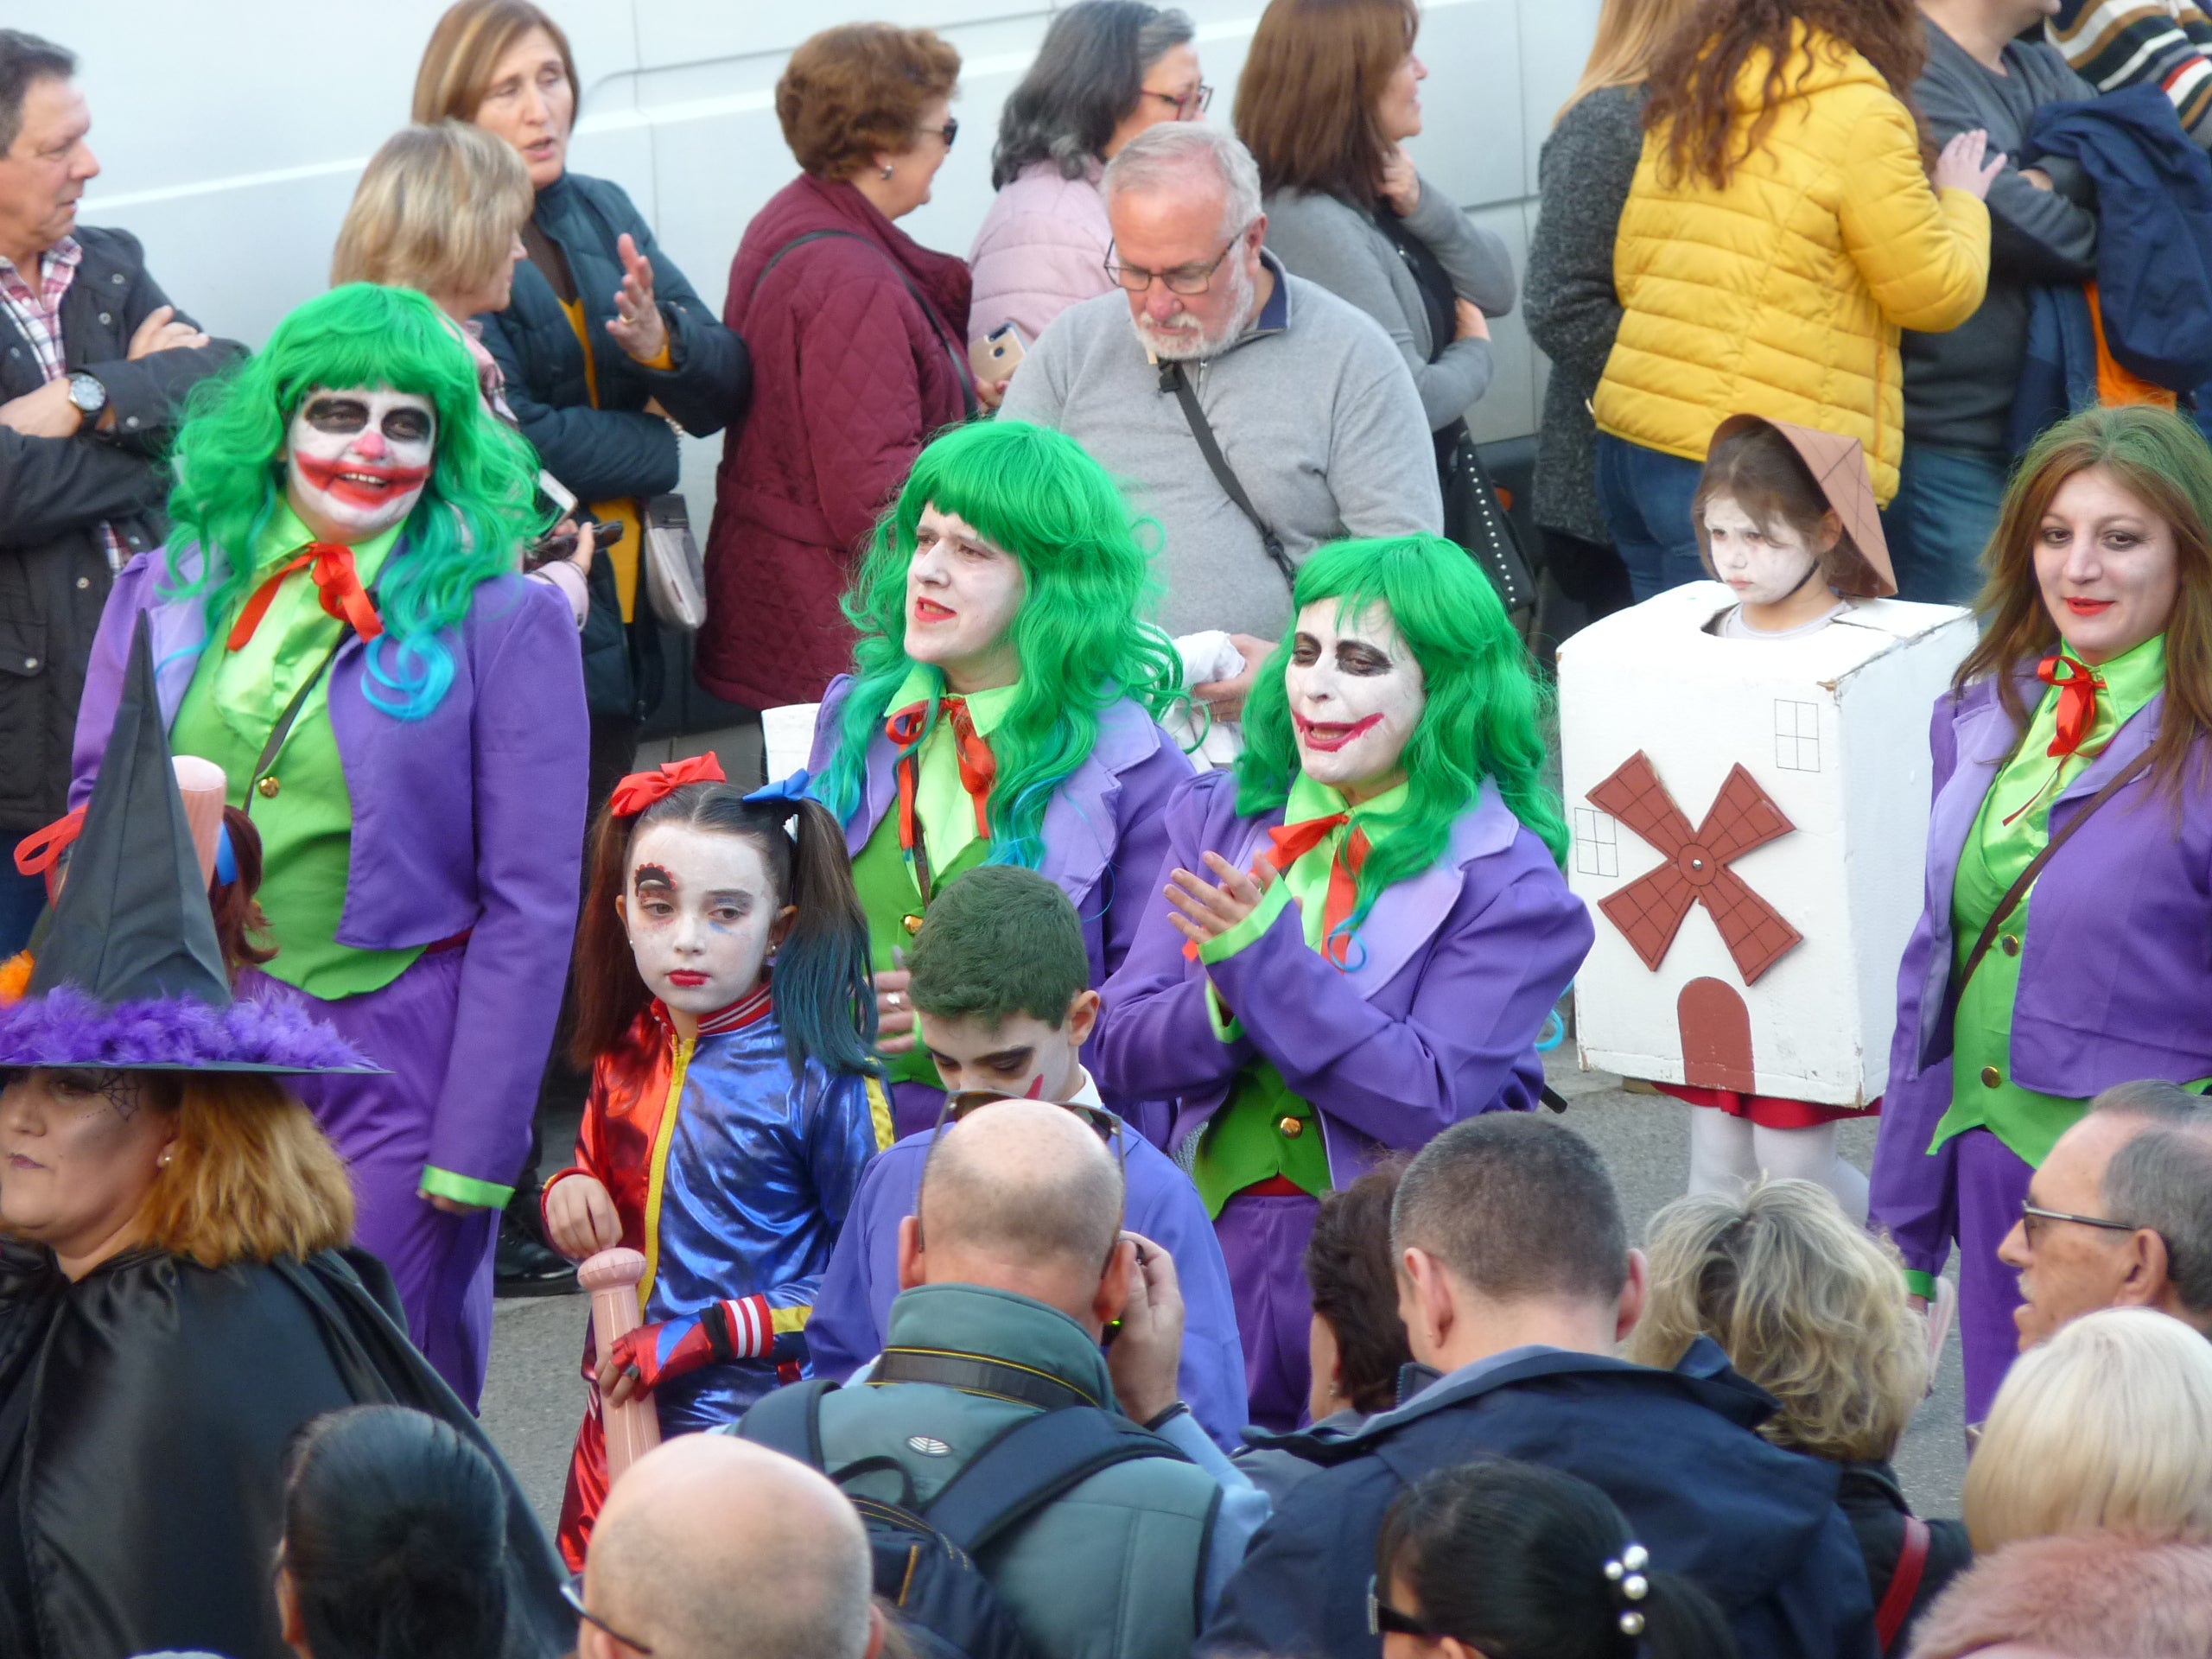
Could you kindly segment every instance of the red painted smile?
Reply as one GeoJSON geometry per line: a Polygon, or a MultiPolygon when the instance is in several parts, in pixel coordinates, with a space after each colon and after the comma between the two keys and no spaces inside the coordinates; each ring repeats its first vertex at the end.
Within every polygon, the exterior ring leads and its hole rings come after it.
{"type": "Polygon", "coordinates": [[[1323,723],[1312,721],[1301,715],[1293,715],[1301,742],[1307,747],[1323,753],[1334,753],[1382,723],[1382,715],[1378,712],[1351,723],[1323,723]]]}
{"type": "Polygon", "coordinates": [[[2088,618],[2102,614],[2115,604],[2115,601],[2068,596],[2064,602],[2069,613],[2077,617],[2088,618]]]}
{"type": "Polygon", "coordinates": [[[918,624],[935,624],[956,619],[957,613],[950,607],[925,596],[917,596],[912,602],[912,620],[918,624]]]}
{"type": "Polygon", "coordinates": [[[708,983],[709,976],[705,973],[690,970],[678,970],[669,973],[665,977],[671,985],[686,988],[695,988],[708,983]]]}
{"type": "Polygon", "coordinates": [[[310,486],[350,505],[370,508],[384,506],[396,499],[422,487],[430,473],[428,467],[403,467],[339,458],[327,460],[298,453],[294,461],[310,486]]]}

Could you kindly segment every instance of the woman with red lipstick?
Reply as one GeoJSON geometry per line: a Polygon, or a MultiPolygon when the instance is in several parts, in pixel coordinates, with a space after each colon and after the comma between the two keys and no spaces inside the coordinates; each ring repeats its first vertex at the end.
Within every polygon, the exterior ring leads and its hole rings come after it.
{"type": "MultiPolygon", "coordinates": [[[[889,1057],[898,1132],[909,1135],[935,1123],[942,1098],[934,1066],[916,1046],[901,954],[935,892],[984,862],[1033,868],[1067,893],[1083,921],[1093,987],[1102,985],[1126,954],[1164,849],[1164,804],[1191,766],[1157,719],[1176,699],[1180,668],[1172,644],[1142,617],[1154,592],[1141,530],[1111,479],[1071,439],[1039,426],[999,420],[941,435],[920,454],[844,605],[862,633],[851,675],[832,683],[818,713],[811,762],[817,795],[842,823],[872,938],[882,1052],[889,1057]]],[[[1159,1141],[1164,1116],[1103,1077],[1107,1104],[1159,1141]]]]}
{"type": "Polygon", "coordinates": [[[1436,537],[1336,543],[1318,550],[1297,573],[1295,626],[1256,679],[1236,770],[1195,778],[1168,804],[1166,888],[1154,887],[1125,963],[1104,988],[1097,1074],[1130,1094],[1174,1097],[1171,1144],[1185,1147],[1230,1266],[1254,1423],[1293,1427],[1308,1402],[1310,1302],[1300,1265],[1322,1193],[1347,1185],[1388,1152],[1415,1150],[1452,1123],[1487,1110],[1533,1109],[1543,1086],[1535,1038],[1593,940],[1592,924],[1559,869],[1568,836],[1543,770],[1540,692],[1497,596],[1460,549],[1436,537]]]}
{"type": "MultiPolygon", "coordinates": [[[[1990,576],[1979,604],[1986,632],[1934,713],[1935,797],[1929,831],[1924,911],[1900,965],[1897,1028],[1872,1177],[1872,1215],[1903,1249],[1916,1294],[1924,1295],[1957,1243],[1967,1424],[1982,1421],[2015,1349],[2016,1287],[1996,1249],[2023,1213],[2034,1170],[2100,1090],[2145,1077],[2200,1088],[2212,1075],[2212,454],[2191,424],[2168,412],[2125,408],[2085,411],[2044,434],[2017,470],[1988,556],[1990,576]]],[[[2078,1227],[2075,1217],[2028,1212],[2030,1227],[2078,1227]]]]}

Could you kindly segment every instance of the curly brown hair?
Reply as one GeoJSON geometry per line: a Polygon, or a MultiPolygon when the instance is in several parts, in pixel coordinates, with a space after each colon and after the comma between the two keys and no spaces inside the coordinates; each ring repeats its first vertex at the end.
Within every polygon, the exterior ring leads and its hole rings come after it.
{"type": "Polygon", "coordinates": [[[1412,1357],[1407,1332],[1398,1313],[1390,1226],[1391,1210],[1406,1160],[1391,1158],[1345,1187],[1324,1196],[1303,1259],[1314,1313],[1327,1323],[1336,1338],[1341,1368],[1341,1393],[1348,1404],[1365,1415],[1389,1409],[1395,1402],[1400,1370],[1412,1357]]]}
{"type": "Polygon", "coordinates": [[[787,143],[804,173],[827,181],[846,180],[871,164],[876,153],[905,151],[913,142],[921,115],[931,100],[953,95],[962,62],[957,50],[928,29],[904,29],[884,23],[859,23],[828,29],[810,37],[794,51],[775,89],[775,108],[787,143]]]}
{"type": "Polygon", "coordinates": [[[1913,115],[1927,162],[1934,159],[1927,128],[1910,92],[1926,62],[1925,36],[1915,0],[1709,0],[1663,43],[1649,67],[1643,118],[1646,131],[1661,137],[1661,175],[1669,183],[1696,178],[1724,189],[1736,164],[1758,149],[1775,121],[1780,102],[1794,94],[1813,67],[1815,50],[1838,61],[1846,50],[1866,59],[1913,115]],[[1763,57],[1766,71],[1760,107],[1745,128],[1738,128],[1732,97],[1744,70],[1763,57]]]}

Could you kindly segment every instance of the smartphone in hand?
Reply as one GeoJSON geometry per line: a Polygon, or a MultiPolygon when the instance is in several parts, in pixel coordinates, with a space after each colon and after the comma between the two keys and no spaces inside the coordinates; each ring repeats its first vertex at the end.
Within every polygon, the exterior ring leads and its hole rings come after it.
{"type": "Polygon", "coordinates": [[[1022,334],[1016,324],[1006,322],[970,345],[970,367],[979,381],[1002,382],[1009,378],[1024,358],[1026,348],[1022,334]]]}

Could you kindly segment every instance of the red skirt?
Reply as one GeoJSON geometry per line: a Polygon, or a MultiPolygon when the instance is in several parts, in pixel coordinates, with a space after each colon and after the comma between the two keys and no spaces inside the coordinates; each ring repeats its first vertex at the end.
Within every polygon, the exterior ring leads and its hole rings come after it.
{"type": "Polygon", "coordinates": [[[1661,1092],[1695,1106],[1716,1109],[1735,1117],[1747,1119],[1757,1127],[1778,1129],[1811,1128],[1841,1120],[1879,1116],[1880,1098],[1862,1108],[1839,1107],[1718,1089],[1655,1082],[1653,1086],[1661,1092]]]}

